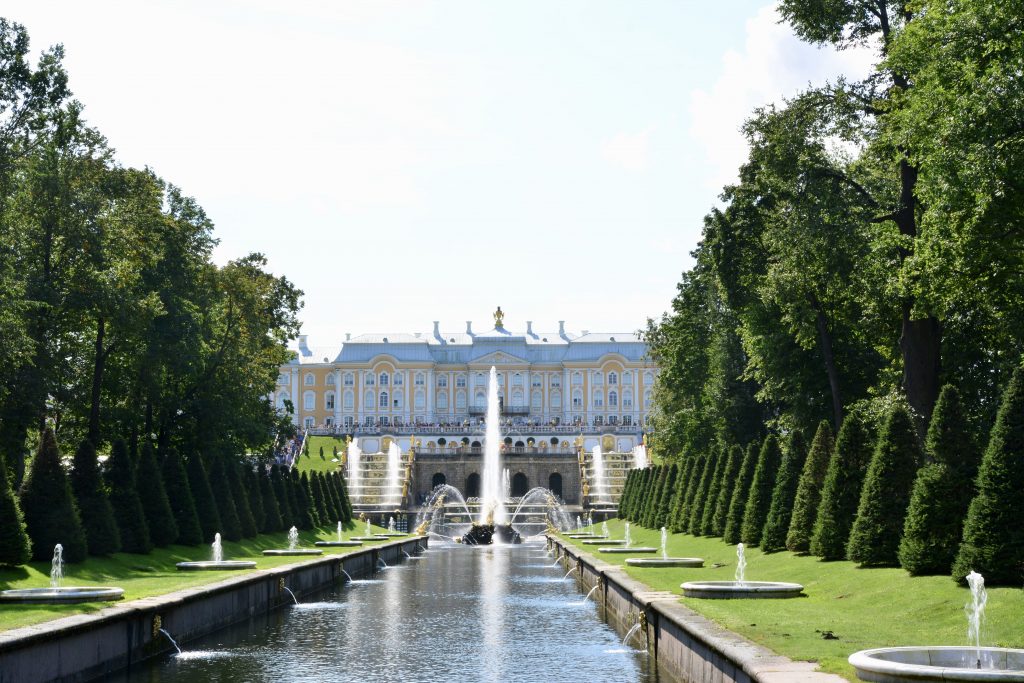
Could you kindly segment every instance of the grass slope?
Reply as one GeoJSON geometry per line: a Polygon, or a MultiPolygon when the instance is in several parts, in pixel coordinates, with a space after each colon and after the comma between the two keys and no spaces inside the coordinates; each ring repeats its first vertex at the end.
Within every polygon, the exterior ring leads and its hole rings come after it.
{"type": "MultiPolygon", "coordinates": [[[[818,558],[783,552],[766,555],[756,548],[747,550],[746,579],[788,581],[803,584],[806,597],[782,600],[705,600],[679,597],[682,603],[725,627],[794,660],[817,661],[822,670],[839,674],[851,681],[857,680],[846,658],[855,651],[876,647],[903,645],[966,645],[966,620],[963,609],[971,595],[946,576],[912,577],[900,568],[858,568],[852,561],[822,562],[818,558]],[[826,632],[836,635],[836,640],[823,639],[826,632]]],[[[680,583],[691,580],[733,580],[736,562],[735,548],[717,539],[675,534],[668,537],[669,556],[697,556],[705,559],[704,569],[624,567],[630,575],[657,590],[667,590],[681,595],[680,583]]],[[[1008,647],[1024,647],[1024,592],[1018,587],[990,588],[981,644],[1008,647]]],[[[660,532],[633,526],[630,531],[634,544],[660,547],[660,532]]],[[[564,539],[612,564],[625,565],[626,555],[599,555],[592,546],[564,539]]],[[[608,522],[613,539],[623,537],[623,523],[617,519],[608,522]]]]}
{"type": "MultiPolygon", "coordinates": [[[[257,560],[257,569],[231,572],[183,572],[176,569],[175,562],[211,559],[211,551],[208,545],[190,547],[174,545],[154,551],[147,555],[119,553],[103,558],[90,558],[84,562],[65,565],[65,586],[116,586],[125,589],[124,600],[155,596],[220,581],[237,575],[303,561],[300,557],[266,557],[261,554],[264,549],[287,548],[287,532],[278,532],[236,542],[223,542],[224,558],[232,560],[257,560]]],[[[70,615],[93,612],[116,603],[99,602],[74,605],[4,605],[0,610],[0,631],[34,624],[70,615]]],[[[0,568],[0,590],[49,586],[50,562],[35,562],[15,568],[0,568]]],[[[299,546],[312,546],[316,540],[337,540],[336,527],[324,527],[316,530],[300,532],[299,546]]],[[[362,548],[324,548],[324,555],[349,553],[373,546],[375,542],[366,542],[362,548]]],[[[356,527],[342,532],[343,539],[365,534],[365,523],[359,522],[356,527]]],[[[376,532],[387,531],[380,527],[373,527],[376,532]]]]}
{"type": "Polygon", "coordinates": [[[331,436],[308,436],[307,440],[309,447],[309,457],[300,454],[296,461],[295,467],[301,472],[306,471],[332,472],[337,470],[340,464],[340,457],[345,448],[345,442],[342,438],[331,436]],[[339,462],[331,462],[334,457],[333,451],[336,446],[339,453],[339,462]],[[319,453],[321,445],[323,447],[324,457],[320,457],[319,453]]]}

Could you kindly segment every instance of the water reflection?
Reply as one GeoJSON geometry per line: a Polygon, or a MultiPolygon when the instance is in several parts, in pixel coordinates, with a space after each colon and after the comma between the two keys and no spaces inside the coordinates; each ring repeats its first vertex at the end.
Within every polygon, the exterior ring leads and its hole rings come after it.
{"type": "Polygon", "coordinates": [[[122,674],[109,680],[153,683],[174,682],[295,681],[473,681],[531,683],[549,682],[553,678],[598,682],[659,681],[646,653],[622,648],[620,635],[601,622],[594,602],[583,603],[573,580],[561,581],[562,568],[536,564],[536,546],[434,548],[422,561],[407,565],[405,571],[383,570],[374,575],[372,582],[355,582],[318,596],[301,598],[302,605],[287,607],[206,638],[183,644],[184,656],[167,658],[122,674]]]}

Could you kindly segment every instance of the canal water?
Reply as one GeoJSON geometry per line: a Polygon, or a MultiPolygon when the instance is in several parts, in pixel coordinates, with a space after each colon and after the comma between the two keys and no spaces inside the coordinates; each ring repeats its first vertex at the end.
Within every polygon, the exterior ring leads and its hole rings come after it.
{"type": "Polygon", "coordinates": [[[389,681],[404,682],[467,681],[549,683],[554,680],[619,683],[634,681],[667,683],[669,677],[655,668],[647,652],[622,645],[622,637],[600,619],[599,608],[579,592],[572,577],[563,580],[565,571],[546,553],[543,545],[527,544],[515,546],[473,547],[433,545],[421,556],[318,595],[300,598],[300,605],[287,607],[181,646],[185,652],[136,667],[108,680],[131,682],[221,683],[249,681],[389,681]]]}

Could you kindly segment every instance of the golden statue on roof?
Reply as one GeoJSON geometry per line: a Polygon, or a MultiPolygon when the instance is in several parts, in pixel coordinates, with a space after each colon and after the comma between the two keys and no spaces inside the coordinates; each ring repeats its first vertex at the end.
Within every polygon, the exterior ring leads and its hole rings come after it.
{"type": "Polygon", "coordinates": [[[504,314],[499,305],[494,313],[495,328],[499,329],[503,327],[504,314]]]}

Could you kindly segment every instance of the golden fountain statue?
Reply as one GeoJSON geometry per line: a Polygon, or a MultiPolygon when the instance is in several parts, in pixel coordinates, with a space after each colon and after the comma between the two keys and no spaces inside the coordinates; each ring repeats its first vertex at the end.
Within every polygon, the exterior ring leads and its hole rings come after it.
{"type": "Polygon", "coordinates": [[[502,311],[499,305],[494,313],[494,318],[495,328],[499,329],[503,328],[503,324],[504,314],[502,311]]]}

